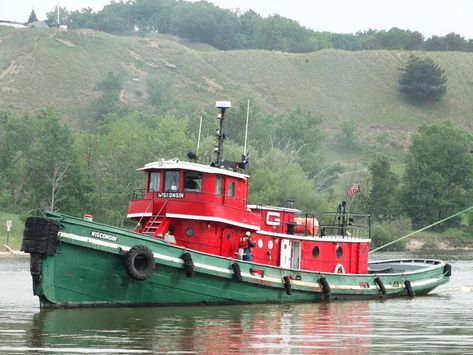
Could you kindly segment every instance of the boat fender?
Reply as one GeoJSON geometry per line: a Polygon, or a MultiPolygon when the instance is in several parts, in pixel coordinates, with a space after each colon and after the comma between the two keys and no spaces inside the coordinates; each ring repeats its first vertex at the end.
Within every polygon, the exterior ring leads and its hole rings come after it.
{"type": "Polygon", "coordinates": [[[231,268],[233,272],[233,279],[237,281],[237,282],[241,282],[242,280],[241,271],[240,267],[238,263],[233,263],[231,266],[231,268]]]}
{"type": "Polygon", "coordinates": [[[184,262],[184,267],[187,279],[193,276],[194,270],[194,263],[191,254],[188,252],[186,252],[182,254],[181,258],[184,262]]]}
{"type": "Polygon", "coordinates": [[[413,289],[410,281],[408,280],[406,280],[404,281],[405,289],[409,297],[414,297],[415,295],[414,289],[413,289]]]}
{"type": "Polygon", "coordinates": [[[285,290],[287,295],[291,295],[292,291],[291,283],[290,280],[289,276],[285,276],[283,277],[284,283],[284,288],[285,290]]]}
{"type": "Polygon", "coordinates": [[[35,253],[31,253],[30,258],[30,273],[34,282],[39,282],[41,279],[41,270],[42,258],[41,254],[35,253]]]}
{"type": "Polygon", "coordinates": [[[155,269],[155,264],[153,252],[147,247],[142,245],[136,245],[131,248],[125,255],[125,263],[126,269],[128,273],[132,278],[136,280],[141,281],[148,279],[153,273],[155,269]]]}
{"type": "Polygon", "coordinates": [[[321,277],[320,279],[319,277],[318,283],[321,285],[323,293],[324,293],[324,299],[329,302],[331,299],[331,289],[329,284],[325,277],[321,277]]]}
{"type": "Polygon", "coordinates": [[[58,241],[59,223],[40,217],[30,217],[26,219],[21,250],[27,253],[36,253],[51,256],[55,254],[57,249],[58,241]]]}
{"type": "Polygon", "coordinates": [[[449,277],[451,276],[451,269],[452,269],[451,265],[447,263],[448,264],[445,264],[443,272],[444,276],[449,277]]]}
{"type": "Polygon", "coordinates": [[[377,277],[374,280],[375,284],[378,286],[379,290],[383,296],[384,295],[386,294],[386,289],[383,282],[382,282],[381,278],[377,277]]]}

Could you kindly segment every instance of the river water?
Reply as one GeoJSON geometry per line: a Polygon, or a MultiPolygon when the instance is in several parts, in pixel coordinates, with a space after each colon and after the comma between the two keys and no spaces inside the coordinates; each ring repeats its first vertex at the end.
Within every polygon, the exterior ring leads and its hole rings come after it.
{"type": "MultiPolygon", "coordinates": [[[[473,251],[421,256],[436,257],[449,261],[452,265],[453,275],[449,283],[440,287],[428,296],[405,299],[309,304],[245,305],[240,306],[124,308],[51,310],[40,310],[38,301],[32,294],[28,257],[0,257],[0,354],[15,354],[37,353],[55,354],[96,353],[100,354],[173,353],[317,354],[348,353],[362,354],[383,353],[420,353],[473,354],[473,251]]],[[[392,258],[421,255],[407,254],[379,253],[377,259],[392,258]]]]}

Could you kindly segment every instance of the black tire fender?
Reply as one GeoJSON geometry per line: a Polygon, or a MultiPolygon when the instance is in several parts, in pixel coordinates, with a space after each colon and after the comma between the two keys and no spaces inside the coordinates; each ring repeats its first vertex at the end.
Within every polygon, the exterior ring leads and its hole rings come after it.
{"type": "Polygon", "coordinates": [[[186,275],[187,278],[189,278],[193,276],[194,272],[194,263],[191,254],[188,252],[186,252],[182,254],[181,258],[184,262],[184,268],[186,275]]]}
{"type": "Polygon", "coordinates": [[[131,248],[125,255],[125,265],[127,272],[132,278],[136,280],[141,281],[148,279],[153,273],[155,269],[155,264],[153,252],[147,247],[142,245],[136,245],[131,248]]]}
{"type": "Polygon", "coordinates": [[[230,265],[233,272],[233,279],[237,281],[237,282],[241,282],[242,280],[241,271],[240,267],[238,263],[234,263],[230,265]]]}

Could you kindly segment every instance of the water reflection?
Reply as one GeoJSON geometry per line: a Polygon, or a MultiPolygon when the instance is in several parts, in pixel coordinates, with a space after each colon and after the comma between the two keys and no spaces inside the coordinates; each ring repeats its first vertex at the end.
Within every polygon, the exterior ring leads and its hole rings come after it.
{"type": "Polygon", "coordinates": [[[97,350],[112,349],[158,352],[168,352],[173,351],[222,353],[229,352],[240,353],[250,349],[254,352],[265,352],[276,353],[289,351],[313,353],[315,349],[368,349],[368,336],[370,332],[369,307],[368,303],[356,303],[332,304],[264,305],[209,307],[139,308],[98,309],[51,310],[34,313],[32,327],[27,336],[29,347],[33,349],[68,349],[72,352],[81,349],[97,350]]]}

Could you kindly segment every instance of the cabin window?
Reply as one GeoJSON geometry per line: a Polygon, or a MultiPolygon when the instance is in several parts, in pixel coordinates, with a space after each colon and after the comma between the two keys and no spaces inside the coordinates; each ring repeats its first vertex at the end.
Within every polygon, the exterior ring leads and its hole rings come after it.
{"type": "Polygon", "coordinates": [[[235,182],[230,182],[228,188],[228,195],[231,197],[235,197],[235,182]]]}
{"type": "Polygon", "coordinates": [[[314,258],[317,258],[319,256],[320,252],[319,248],[318,246],[314,246],[313,251],[312,249],[312,254],[314,258]]]}
{"type": "Polygon", "coordinates": [[[160,187],[160,172],[151,172],[149,178],[149,186],[148,188],[149,192],[155,192],[159,191],[160,187]]]}
{"type": "Polygon", "coordinates": [[[222,193],[222,184],[223,180],[221,176],[218,176],[216,177],[215,192],[217,195],[221,195],[222,193]]]}
{"type": "Polygon", "coordinates": [[[201,172],[191,171],[187,171],[185,172],[184,185],[184,190],[186,191],[197,192],[201,192],[202,186],[202,178],[203,174],[201,172]]]}
{"type": "Polygon", "coordinates": [[[175,171],[168,170],[165,174],[165,190],[166,192],[179,191],[179,182],[180,176],[179,171],[175,171]]]}

